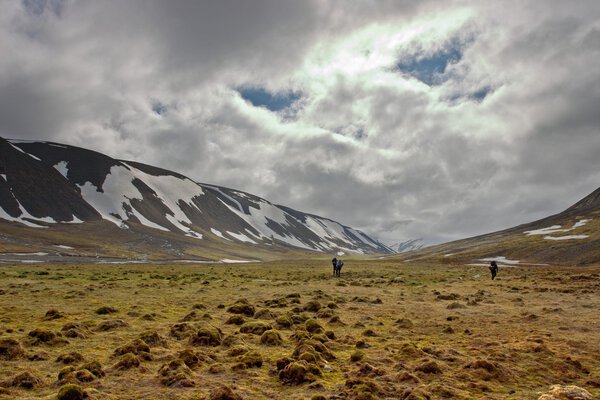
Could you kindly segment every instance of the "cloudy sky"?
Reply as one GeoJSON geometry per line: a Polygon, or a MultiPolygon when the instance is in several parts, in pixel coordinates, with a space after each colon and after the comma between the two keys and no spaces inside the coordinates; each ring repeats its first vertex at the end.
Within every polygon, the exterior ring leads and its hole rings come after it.
{"type": "Polygon", "coordinates": [[[279,204],[331,218],[367,232],[389,244],[414,238],[436,243],[505,228],[559,212],[600,186],[600,1],[400,1],[221,0],[217,1],[139,0],[80,1],[76,0],[0,0],[0,137],[55,141],[90,148],[117,158],[131,159],[178,171],[195,180],[245,190],[279,204]]]}

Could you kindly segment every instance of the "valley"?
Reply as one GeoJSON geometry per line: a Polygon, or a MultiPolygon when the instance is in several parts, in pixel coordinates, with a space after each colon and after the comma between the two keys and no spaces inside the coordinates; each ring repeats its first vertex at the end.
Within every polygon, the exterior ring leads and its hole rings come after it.
{"type": "Polygon", "coordinates": [[[498,277],[493,282],[486,267],[456,263],[409,262],[387,259],[346,258],[341,278],[333,278],[329,260],[315,258],[243,264],[40,264],[0,266],[0,399],[55,398],[61,389],[74,391],[91,399],[269,399],[512,399],[537,398],[554,384],[577,385],[595,396],[600,396],[600,314],[600,267],[538,266],[501,265],[498,277]]]}

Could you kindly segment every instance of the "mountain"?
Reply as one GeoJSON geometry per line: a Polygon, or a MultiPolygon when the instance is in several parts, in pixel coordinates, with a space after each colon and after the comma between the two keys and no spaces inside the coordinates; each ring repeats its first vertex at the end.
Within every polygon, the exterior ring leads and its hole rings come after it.
{"type": "Polygon", "coordinates": [[[501,231],[442,244],[403,254],[402,258],[406,260],[433,260],[445,263],[487,263],[495,259],[504,264],[526,265],[537,264],[542,266],[546,264],[585,265],[600,262],[600,187],[598,189],[561,213],[536,221],[501,231]]]}
{"type": "Polygon", "coordinates": [[[389,248],[362,232],[329,219],[277,205],[255,195],[228,188],[196,182],[178,173],[132,161],[118,160],[91,150],[50,142],[11,140],[0,138],[0,242],[7,248],[20,249],[24,247],[50,251],[61,249],[57,254],[81,255],[84,250],[86,255],[122,258],[186,258],[211,260],[225,258],[275,258],[292,252],[353,253],[363,254],[390,253],[389,248]]]}
{"type": "Polygon", "coordinates": [[[424,247],[424,242],[422,238],[412,239],[397,243],[389,246],[390,248],[394,249],[397,253],[401,253],[420,249],[424,247]]]}

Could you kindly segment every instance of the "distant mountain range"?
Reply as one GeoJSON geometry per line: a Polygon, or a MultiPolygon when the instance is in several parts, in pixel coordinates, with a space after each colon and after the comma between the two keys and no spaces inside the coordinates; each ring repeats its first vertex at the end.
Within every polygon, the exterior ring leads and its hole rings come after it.
{"type": "Polygon", "coordinates": [[[538,264],[542,268],[545,264],[582,265],[600,263],[600,188],[562,212],[540,220],[497,232],[451,242],[405,253],[400,257],[406,260],[433,260],[443,263],[461,262],[466,263],[488,263],[492,260],[498,260],[501,264],[524,265],[538,264]]]}
{"type": "Polygon", "coordinates": [[[348,254],[377,254],[393,252],[390,248],[362,232],[332,220],[274,204],[260,197],[233,189],[197,182],[176,172],[132,161],[118,160],[94,151],[57,143],[0,139],[0,244],[20,255],[24,247],[64,257],[80,255],[122,258],[175,259],[187,258],[213,260],[227,257],[268,259],[289,253],[306,251],[333,254],[340,252],[348,254]]]}
{"type": "Polygon", "coordinates": [[[425,246],[424,242],[422,238],[413,239],[393,244],[393,245],[388,246],[398,253],[401,253],[420,249],[425,246]]]}

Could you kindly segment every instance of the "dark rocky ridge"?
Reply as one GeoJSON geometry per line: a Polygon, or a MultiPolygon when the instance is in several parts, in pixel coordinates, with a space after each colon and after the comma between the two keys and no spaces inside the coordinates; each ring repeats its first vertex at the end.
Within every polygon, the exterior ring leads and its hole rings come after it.
{"type": "MultiPolygon", "coordinates": [[[[105,225],[107,217],[119,228],[129,230],[132,235],[143,232],[143,237],[160,237],[171,235],[196,237],[195,247],[202,248],[204,244],[218,242],[221,247],[230,245],[268,248],[274,245],[298,249],[334,252],[339,250],[362,253],[387,253],[391,249],[364,234],[365,240],[353,229],[331,220],[273,204],[255,195],[219,186],[197,183],[178,173],[132,161],[117,160],[97,152],[77,147],[47,142],[13,141],[0,138],[0,171],[7,179],[0,178],[0,205],[11,218],[23,218],[20,205],[32,215],[35,224],[68,232],[71,228],[64,223],[78,219],[86,223],[101,222],[105,225]],[[171,185],[181,185],[182,190],[197,187],[198,194],[184,201],[179,193],[168,185],[157,184],[163,177],[171,185]],[[140,195],[114,194],[121,186],[140,195]],[[110,207],[116,207],[115,211],[108,214],[99,207],[108,202],[110,207]],[[308,223],[321,225],[318,231],[326,230],[326,236],[319,235],[308,223]],[[103,198],[94,204],[94,192],[103,198]],[[66,177],[56,169],[66,170],[66,177]],[[270,218],[270,214],[279,216],[277,220],[270,218]],[[87,194],[81,192],[85,185],[87,194]],[[165,187],[172,191],[165,194],[165,187]],[[246,241],[240,234],[251,240],[246,241]]],[[[75,235],[80,224],[70,224],[75,235]]]]}
{"type": "Polygon", "coordinates": [[[34,217],[39,218],[48,217],[60,221],[72,221],[74,216],[84,221],[100,220],[100,215],[96,210],[83,200],[79,189],[68,181],[55,168],[49,168],[46,162],[35,159],[19,150],[13,145],[4,139],[0,138],[0,173],[5,175],[7,179],[0,179],[0,203],[6,212],[13,217],[21,217],[23,213],[20,208],[19,204],[24,208],[34,217]]]}

